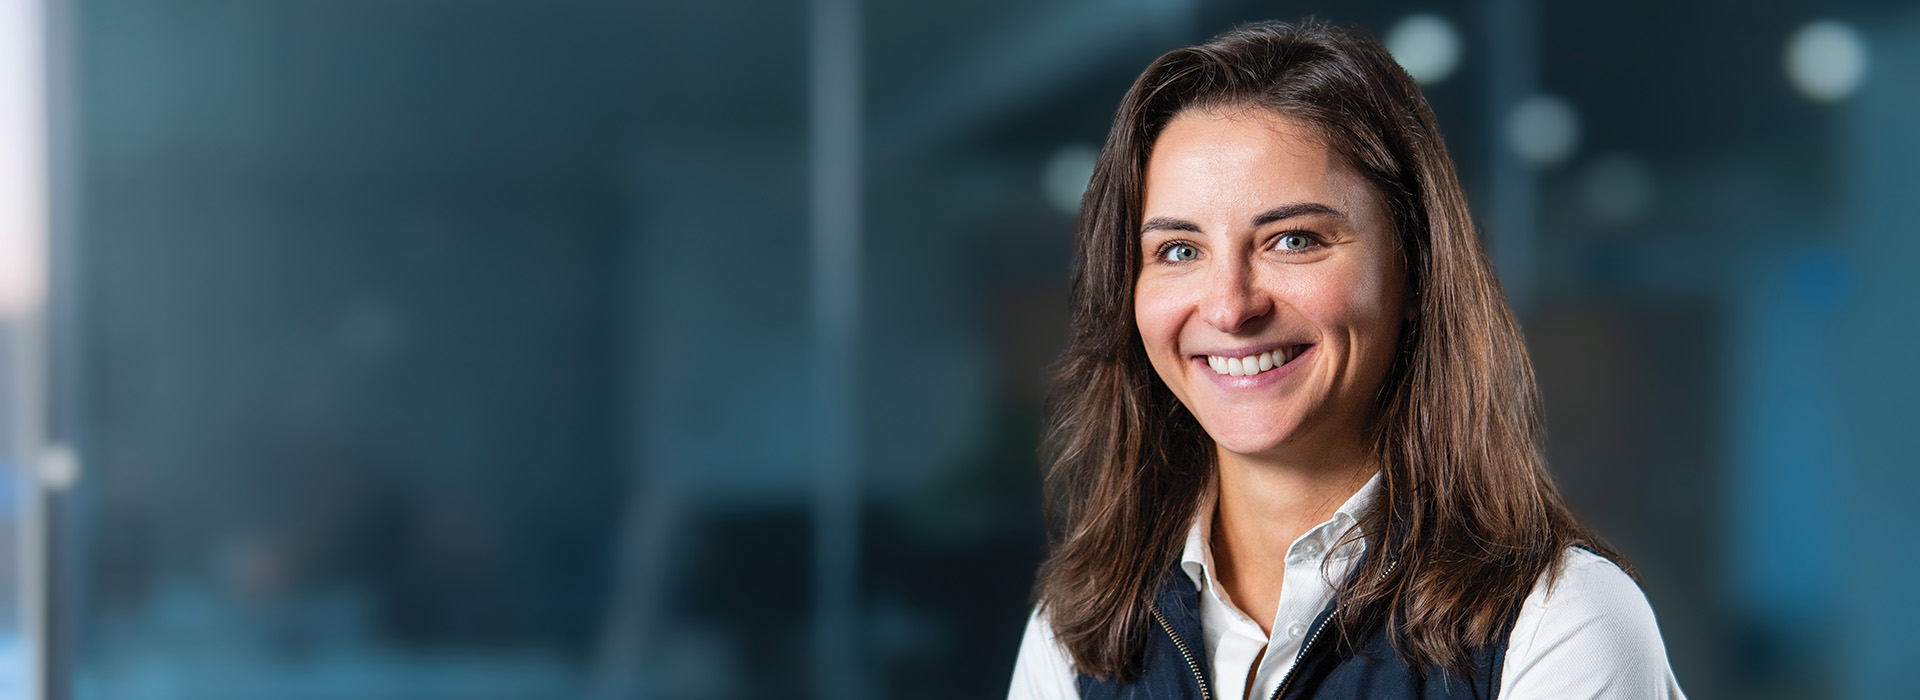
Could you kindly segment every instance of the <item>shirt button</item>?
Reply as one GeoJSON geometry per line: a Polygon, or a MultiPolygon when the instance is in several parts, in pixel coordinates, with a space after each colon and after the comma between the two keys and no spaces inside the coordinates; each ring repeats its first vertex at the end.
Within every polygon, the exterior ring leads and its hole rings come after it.
{"type": "Polygon", "coordinates": [[[1297,638],[1301,636],[1305,633],[1307,628],[1305,624],[1297,622],[1287,626],[1286,632],[1290,638],[1297,638]]]}
{"type": "Polygon", "coordinates": [[[1302,554],[1310,557],[1320,554],[1320,545],[1316,542],[1310,541],[1303,543],[1300,547],[1302,554]]]}

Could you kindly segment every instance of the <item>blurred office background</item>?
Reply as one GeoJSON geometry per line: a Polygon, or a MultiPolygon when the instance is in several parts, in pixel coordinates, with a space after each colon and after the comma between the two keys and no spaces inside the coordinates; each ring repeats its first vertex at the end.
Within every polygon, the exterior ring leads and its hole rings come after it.
{"type": "Polygon", "coordinates": [[[1047,367],[1064,343],[1073,208],[1121,92],[1152,57],[1246,20],[1314,15],[1376,31],[1426,87],[1532,345],[1546,397],[1554,468],[1575,508],[1639,565],[1681,684],[1694,699],[1910,698],[1920,650],[1920,463],[1912,447],[1920,380],[1920,5],[1908,2],[1054,0],[595,2],[568,0],[0,0],[0,234],[0,696],[93,699],[989,698],[1003,696],[1044,542],[1036,451],[1047,367]]]}

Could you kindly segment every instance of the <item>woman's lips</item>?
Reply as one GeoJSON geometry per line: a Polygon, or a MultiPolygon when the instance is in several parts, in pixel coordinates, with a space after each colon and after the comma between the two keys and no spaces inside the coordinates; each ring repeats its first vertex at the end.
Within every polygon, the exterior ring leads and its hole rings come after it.
{"type": "Polygon", "coordinates": [[[1303,364],[1302,359],[1313,354],[1317,346],[1312,344],[1286,346],[1266,353],[1237,358],[1226,358],[1208,355],[1195,357],[1193,361],[1206,367],[1206,372],[1217,383],[1223,386],[1238,389],[1254,388],[1273,384],[1294,373],[1294,369],[1303,364]],[[1264,369],[1259,369],[1264,363],[1261,359],[1262,354],[1267,356],[1267,362],[1278,362],[1264,369]],[[1249,356],[1256,371],[1251,374],[1245,373],[1249,356]],[[1232,369],[1235,364],[1239,365],[1240,374],[1233,374],[1232,369]],[[1221,365],[1225,365],[1227,372],[1221,372],[1221,365]]]}

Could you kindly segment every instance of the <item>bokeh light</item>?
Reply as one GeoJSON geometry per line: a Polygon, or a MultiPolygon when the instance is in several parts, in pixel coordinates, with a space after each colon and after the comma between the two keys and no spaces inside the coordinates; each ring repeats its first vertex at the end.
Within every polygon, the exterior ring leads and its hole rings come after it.
{"type": "Polygon", "coordinates": [[[1857,32],[1847,24],[1832,20],[1819,20],[1803,26],[1792,35],[1787,44],[1785,57],[1787,77],[1795,89],[1806,98],[1819,102],[1830,102],[1843,99],[1852,94],[1866,78],[1869,65],[1869,56],[1866,45],[1857,32]]]}
{"type": "Polygon", "coordinates": [[[1565,161],[1577,149],[1581,129],[1578,114],[1565,100],[1549,95],[1534,95],[1519,102],[1509,113],[1505,123],[1505,135],[1508,146],[1522,159],[1537,166],[1549,166],[1565,161]]]}
{"type": "Polygon", "coordinates": [[[1435,84],[1451,76],[1460,63],[1462,41],[1453,24],[1439,15],[1424,12],[1407,16],[1392,27],[1385,37],[1386,46],[1399,63],[1415,81],[1423,85],[1435,84]]]}
{"type": "Polygon", "coordinates": [[[1624,154],[1611,154],[1595,159],[1584,171],[1581,182],[1581,197],[1589,212],[1601,221],[1609,223],[1627,223],[1640,218],[1646,214],[1655,197],[1655,183],[1650,169],[1638,159],[1624,154]]]}
{"type": "Polygon", "coordinates": [[[1041,182],[1043,193],[1047,201],[1057,212],[1077,217],[1083,195],[1090,180],[1098,154],[1097,149],[1086,144],[1074,143],[1057,148],[1047,159],[1042,169],[1041,182]]]}

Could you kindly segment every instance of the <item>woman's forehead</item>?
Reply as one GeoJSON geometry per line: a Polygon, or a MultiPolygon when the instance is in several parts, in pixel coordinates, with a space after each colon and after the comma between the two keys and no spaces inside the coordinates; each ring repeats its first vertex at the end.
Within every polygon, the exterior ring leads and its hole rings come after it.
{"type": "Polygon", "coordinates": [[[1241,107],[1183,111],[1161,131],[1149,156],[1144,180],[1143,219],[1156,216],[1211,217],[1234,221],[1283,203],[1320,202],[1341,210],[1366,209],[1376,198],[1367,182],[1328,147],[1318,131],[1302,121],[1263,108],[1241,107]]]}

